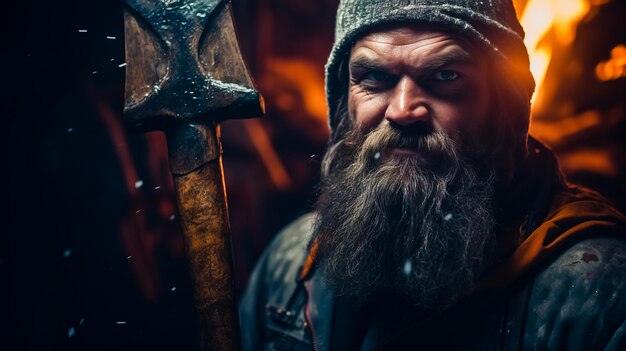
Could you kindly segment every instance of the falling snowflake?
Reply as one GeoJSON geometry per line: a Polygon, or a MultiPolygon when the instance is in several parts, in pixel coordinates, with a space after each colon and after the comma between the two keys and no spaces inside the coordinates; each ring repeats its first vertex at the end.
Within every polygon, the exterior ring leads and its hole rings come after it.
{"type": "Polygon", "coordinates": [[[407,259],[404,264],[403,269],[404,274],[408,276],[409,275],[411,274],[412,270],[412,264],[410,260],[408,259],[407,259]]]}

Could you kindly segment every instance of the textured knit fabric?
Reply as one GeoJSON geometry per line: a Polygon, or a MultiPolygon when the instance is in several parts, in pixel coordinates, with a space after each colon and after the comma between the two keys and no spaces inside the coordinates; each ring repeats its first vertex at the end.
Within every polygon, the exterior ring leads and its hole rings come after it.
{"type": "Polygon", "coordinates": [[[529,100],[534,90],[534,81],[530,72],[528,54],[523,42],[524,32],[517,18],[511,0],[343,0],[339,5],[336,22],[335,41],[326,68],[326,90],[330,116],[331,140],[336,140],[335,135],[340,121],[336,120],[336,113],[342,93],[347,87],[347,75],[345,71],[338,68],[347,61],[352,47],[357,40],[369,33],[376,27],[387,24],[418,23],[432,25],[467,39],[489,52],[491,57],[501,63],[506,73],[526,91],[529,100]]]}

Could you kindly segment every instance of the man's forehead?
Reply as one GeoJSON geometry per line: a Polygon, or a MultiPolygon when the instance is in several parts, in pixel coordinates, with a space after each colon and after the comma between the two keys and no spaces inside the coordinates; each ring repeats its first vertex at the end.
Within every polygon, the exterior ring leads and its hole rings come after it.
{"type": "Polygon", "coordinates": [[[479,54],[478,50],[465,39],[460,36],[440,28],[418,24],[402,24],[399,25],[380,27],[365,35],[354,44],[350,52],[350,65],[380,59],[393,61],[400,58],[397,54],[416,53],[426,59],[433,59],[441,62],[441,66],[447,63],[483,61],[475,56],[479,54]],[[403,49],[409,47],[409,51],[403,49]]]}
{"type": "Polygon", "coordinates": [[[450,33],[434,28],[428,28],[423,26],[405,25],[399,25],[401,26],[385,27],[379,28],[370,32],[363,37],[362,40],[385,40],[385,38],[393,37],[402,38],[407,41],[412,37],[418,37],[426,39],[437,36],[442,36],[451,37],[450,33]]]}

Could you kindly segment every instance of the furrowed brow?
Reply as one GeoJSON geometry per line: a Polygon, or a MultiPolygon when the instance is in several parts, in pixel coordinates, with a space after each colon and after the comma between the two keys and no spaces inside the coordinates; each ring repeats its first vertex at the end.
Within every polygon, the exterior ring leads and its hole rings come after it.
{"type": "Polygon", "coordinates": [[[354,59],[350,61],[349,65],[350,67],[350,71],[357,70],[368,70],[385,71],[386,69],[385,65],[380,62],[371,59],[366,57],[361,56],[354,59]]]}
{"type": "MultiPolygon", "coordinates": [[[[444,67],[455,64],[473,64],[475,61],[471,54],[464,50],[454,49],[435,54],[425,62],[420,64],[416,69],[423,72],[433,72],[439,70],[444,67]]],[[[350,71],[356,70],[361,71],[365,70],[370,71],[374,70],[379,71],[385,71],[389,68],[384,63],[364,56],[358,56],[349,62],[350,71]]]]}
{"type": "Polygon", "coordinates": [[[446,66],[457,64],[471,64],[475,62],[474,58],[467,52],[463,50],[451,50],[438,54],[436,54],[426,62],[417,67],[420,71],[425,71],[427,72],[436,71],[446,66]]]}

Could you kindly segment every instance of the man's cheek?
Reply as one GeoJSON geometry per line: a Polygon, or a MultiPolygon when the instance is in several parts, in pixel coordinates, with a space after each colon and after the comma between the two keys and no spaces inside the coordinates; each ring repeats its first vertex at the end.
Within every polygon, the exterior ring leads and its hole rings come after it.
{"type": "Polygon", "coordinates": [[[361,99],[357,99],[354,104],[353,110],[351,114],[358,127],[368,129],[374,128],[380,124],[384,119],[385,111],[385,107],[381,97],[366,96],[361,99]]]}
{"type": "Polygon", "coordinates": [[[375,93],[368,91],[357,85],[350,87],[348,98],[349,111],[352,117],[358,121],[362,119],[370,120],[375,115],[379,114],[381,103],[384,99],[386,95],[379,93],[375,93]]]}

